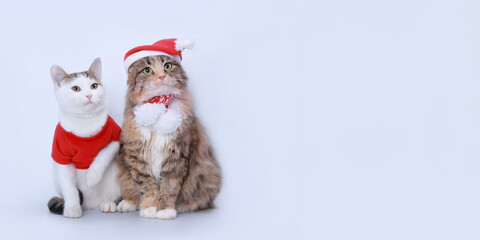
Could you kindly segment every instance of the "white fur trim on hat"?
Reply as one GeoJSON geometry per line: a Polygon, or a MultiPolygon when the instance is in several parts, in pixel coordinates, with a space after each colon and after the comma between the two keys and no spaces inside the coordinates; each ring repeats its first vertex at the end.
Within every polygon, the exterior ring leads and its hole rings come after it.
{"type": "Polygon", "coordinates": [[[178,62],[181,62],[181,60],[179,56],[177,55],[172,55],[162,52],[158,51],[154,51],[144,50],[131,54],[126,60],[125,58],[124,65],[125,70],[128,74],[128,70],[131,65],[136,61],[142,58],[150,56],[159,56],[163,55],[164,56],[168,56],[172,58],[178,62]]]}
{"type": "Polygon", "coordinates": [[[175,41],[175,47],[177,51],[183,51],[185,49],[193,49],[195,42],[191,39],[178,39],[176,40],[175,41]]]}

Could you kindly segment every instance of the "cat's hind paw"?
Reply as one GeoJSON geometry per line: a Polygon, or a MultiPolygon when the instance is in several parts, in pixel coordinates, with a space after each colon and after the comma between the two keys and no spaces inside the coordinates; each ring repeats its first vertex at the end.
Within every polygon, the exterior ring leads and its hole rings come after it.
{"type": "Polygon", "coordinates": [[[77,218],[81,217],[82,213],[82,209],[80,205],[78,204],[70,206],[64,208],[63,215],[64,216],[68,218],[77,218]]]}
{"type": "Polygon", "coordinates": [[[157,218],[164,220],[170,220],[175,219],[177,215],[177,211],[176,210],[171,208],[166,208],[168,209],[163,209],[157,212],[156,217],[157,218]]]}
{"type": "Polygon", "coordinates": [[[141,209],[140,212],[140,217],[145,218],[156,218],[157,208],[155,207],[147,207],[149,208],[141,209]]]}
{"type": "Polygon", "coordinates": [[[125,213],[126,212],[132,212],[137,210],[137,206],[129,201],[125,200],[123,200],[118,204],[117,209],[117,211],[125,213]]]}
{"type": "Polygon", "coordinates": [[[100,210],[105,213],[112,213],[117,211],[117,204],[115,202],[107,201],[105,202],[103,202],[100,207],[100,210]]]}

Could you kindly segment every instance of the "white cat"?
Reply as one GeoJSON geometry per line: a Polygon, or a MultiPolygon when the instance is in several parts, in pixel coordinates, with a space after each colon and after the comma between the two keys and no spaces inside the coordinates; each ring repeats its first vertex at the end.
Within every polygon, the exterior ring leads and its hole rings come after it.
{"type": "Polygon", "coordinates": [[[60,67],[55,65],[51,67],[51,74],[55,89],[56,97],[60,107],[60,121],[56,128],[52,152],[55,188],[63,198],[53,197],[47,205],[52,213],[61,214],[70,218],[76,218],[82,216],[82,209],[98,209],[104,212],[115,212],[117,207],[116,201],[120,199],[121,195],[120,188],[117,180],[118,170],[117,164],[113,160],[119,148],[120,128],[107,113],[105,105],[105,90],[101,82],[101,60],[97,57],[86,72],[68,74],[60,67]]]}

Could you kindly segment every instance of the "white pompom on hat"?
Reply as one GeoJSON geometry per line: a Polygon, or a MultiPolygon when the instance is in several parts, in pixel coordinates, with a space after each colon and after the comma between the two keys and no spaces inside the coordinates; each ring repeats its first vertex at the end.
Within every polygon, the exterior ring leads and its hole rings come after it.
{"type": "Polygon", "coordinates": [[[179,62],[182,60],[182,51],[186,49],[192,49],[194,44],[194,40],[170,38],[172,39],[165,39],[158,41],[151,45],[147,45],[136,47],[130,50],[125,54],[124,61],[124,67],[127,74],[129,68],[133,63],[142,58],[150,56],[158,56],[163,55],[172,57],[175,60],[179,62]]]}

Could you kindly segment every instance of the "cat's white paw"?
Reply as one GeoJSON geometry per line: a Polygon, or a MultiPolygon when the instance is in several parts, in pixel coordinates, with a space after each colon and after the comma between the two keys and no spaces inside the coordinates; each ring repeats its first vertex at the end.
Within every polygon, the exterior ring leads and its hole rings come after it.
{"type": "Polygon", "coordinates": [[[141,209],[140,212],[140,217],[147,218],[156,218],[157,210],[157,208],[155,207],[148,207],[150,208],[141,209]]]}
{"type": "Polygon", "coordinates": [[[166,208],[168,209],[163,209],[157,212],[156,217],[157,218],[164,220],[170,220],[175,219],[177,215],[177,211],[176,210],[171,208],[166,208]]]}
{"type": "Polygon", "coordinates": [[[133,111],[135,115],[135,120],[139,126],[149,126],[153,124],[157,120],[159,115],[163,114],[166,110],[166,108],[164,104],[160,104],[144,103],[146,104],[141,104],[136,106],[133,111]]]}
{"type": "Polygon", "coordinates": [[[137,210],[137,206],[129,201],[125,200],[123,200],[118,204],[117,209],[120,212],[132,212],[137,210]]]}
{"type": "Polygon", "coordinates": [[[77,218],[81,217],[82,213],[82,209],[80,205],[78,204],[74,204],[76,205],[69,206],[65,206],[63,213],[64,216],[70,218],[77,218]]]}
{"type": "Polygon", "coordinates": [[[184,116],[178,111],[172,109],[168,109],[166,113],[161,115],[158,119],[154,126],[155,129],[158,133],[163,134],[168,134],[173,132],[178,129],[181,125],[184,118],[184,116]]]}
{"type": "Polygon", "coordinates": [[[105,202],[103,202],[100,207],[100,210],[105,213],[111,213],[116,212],[117,208],[117,204],[115,202],[107,201],[105,202]]]}
{"type": "Polygon", "coordinates": [[[86,176],[86,182],[88,186],[93,186],[97,185],[100,181],[102,177],[102,173],[97,170],[94,168],[90,168],[87,173],[86,176]]]}

